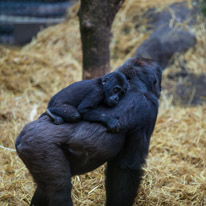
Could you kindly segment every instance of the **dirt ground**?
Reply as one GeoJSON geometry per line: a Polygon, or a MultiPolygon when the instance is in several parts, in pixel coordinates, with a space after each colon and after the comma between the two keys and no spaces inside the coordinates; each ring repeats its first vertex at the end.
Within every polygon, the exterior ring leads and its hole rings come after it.
{"type": "MultiPolygon", "coordinates": [[[[183,54],[175,54],[171,63],[163,73],[163,87],[158,118],[154,133],[151,140],[150,151],[147,162],[144,168],[145,174],[134,205],[151,206],[163,205],[168,206],[206,206],[206,109],[204,88],[206,71],[206,19],[199,15],[196,24],[191,27],[197,38],[196,46],[183,54]],[[181,67],[182,61],[187,72],[185,76],[181,74],[181,67]],[[187,93],[185,100],[180,97],[187,93]],[[197,93],[200,86],[202,94],[197,93]],[[184,82],[189,82],[188,86],[184,82]],[[197,97],[197,102],[193,103],[197,97]]],[[[64,87],[73,82],[81,79],[81,46],[77,14],[78,6],[74,6],[69,12],[66,22],[50,27],[43,31],[29,44],[21,48],[0,46],[0,206],[23,206],[28,205],[33,193],[35,186],[29,173],[15,152],[14,143],[16,137],[26,123],[36,119],[46,109],[47,103],[51,96],[64,87]]],[[[157,0],[153,1],[139,0],[126,0],[123,6],[115,19],[112,30],[111,49],[111,64],[113,69],[119,66],[128,58],[134,55],[137,48],[148,36],[151,32],[144,26],[145,20],[143,14],[150,8],[158,6],[159,10],[178,0],[157,0]],[[136,28],[136,24],[141,25],[136,28]]],[[[81,206],[98,205],[105,205],[104,171],[105,165],[95,171],[73,178],[73,190],[72,197],[75,205],[81,206]]],[[[188,7],[192,7],[192,2],[188,0],[188,7]]]]}

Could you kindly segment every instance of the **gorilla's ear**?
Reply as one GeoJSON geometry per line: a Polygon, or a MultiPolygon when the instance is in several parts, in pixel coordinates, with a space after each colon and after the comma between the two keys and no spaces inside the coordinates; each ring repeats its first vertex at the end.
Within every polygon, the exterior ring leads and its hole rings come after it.
{"type": "Polygon", "coordinates": [[[102,85],[104,85],[108,82],[109,78],[108,77],[104,77],[103,79],[102,77],[102,85]]]}

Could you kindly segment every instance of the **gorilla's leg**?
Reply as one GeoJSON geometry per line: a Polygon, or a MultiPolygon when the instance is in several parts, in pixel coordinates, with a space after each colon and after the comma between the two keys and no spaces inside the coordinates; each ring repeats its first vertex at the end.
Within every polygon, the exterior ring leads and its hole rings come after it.
{"type": "Polygon", "coordinates": [[[30,206],[48,206],[49,202],[49,200],[43,190],[38,186],[37,187],[31,201],[30,206]]]}
{"type": "Polygon", "coordinates": [[[117,160],[114,160],[107,163],[106,176],[106,206],[132,206],[135,198],[137,194],[137,192],[143,173],[142,169],[137,170],[125,169],[121,169],[117,160]]]}
{"type": "Polygon", "coordinates": [[[72,188],[71,181],[71,174],[69,162],[65,156],[61,148],[57,145],[47,142],[47,144],[39,145],[20,144],[17,146],[17,150],[20,157],[23,161],[29,170],[38,186],[36,190],[32,199],[31,205],[36,206],[72,206],[71,192],[72,188]],[[37,149],[38,146],[43,148],[37,149]]]}
{"type": "Polygon", "coordinates": [[[80,113],[78,111],[74,106],[70,105],[60,105],[57,107],[50,107],[46,110],[46,114],[53,120],[55,124],[61,124],[65,121],[66,122],[70,122],[72,123],[80,121],[81,117],[80,113]]]}

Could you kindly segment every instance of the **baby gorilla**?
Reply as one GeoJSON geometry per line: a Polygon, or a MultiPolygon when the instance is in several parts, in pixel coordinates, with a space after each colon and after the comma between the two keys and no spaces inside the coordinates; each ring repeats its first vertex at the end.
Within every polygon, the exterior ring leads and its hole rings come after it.
{"type": "Polygon", "coordinates": [[[85,80],[74,83],[63,89],[52,97],[49,102],[46,114],[53,120],[55,124],[62,124],[63,122],[67,122],[71,123],[80,121],[82,119],[87,121],[96,122],[100,122],[108,128],[108,130],[114,132],[119,131],[120,127],[119,121],[115,118],[109,116],[95,110],[98,105],[102,103],[110,107],[116,106],[127,90],[129,84],[128,83],[126,78],[123,73],[119,72],[113,72],[96,79],[89,80],[85,80]]]}

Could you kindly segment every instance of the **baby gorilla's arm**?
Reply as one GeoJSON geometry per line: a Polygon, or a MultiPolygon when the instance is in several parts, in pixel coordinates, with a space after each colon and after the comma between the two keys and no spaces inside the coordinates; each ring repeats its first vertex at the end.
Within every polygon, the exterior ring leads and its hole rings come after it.
{"type": "Polygon", "coordinates": [[[118,132],[120,128],[120,125],[118,120],[105,114],[101,112],[96,110],[96,108],[101,102],[102,104],[104,99],[104,95],[103,91],[100,91],[100,89],[96,89],[94,90],[86,96],[86,98],[82,101],[78,107],[78,110],[82,117],[82,119],[87,121],[94,122],[99,122],[106,126],[107,127],[109,131],[116,132],[118,132]]]}

